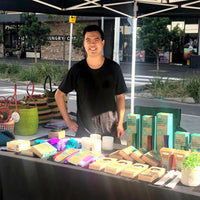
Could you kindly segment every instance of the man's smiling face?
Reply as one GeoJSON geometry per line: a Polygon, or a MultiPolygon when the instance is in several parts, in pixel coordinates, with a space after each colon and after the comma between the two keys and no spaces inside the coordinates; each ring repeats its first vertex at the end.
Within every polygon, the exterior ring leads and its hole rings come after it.
{"type": "Polygon", "coordinates": [[[91,32],[86,32],[84,40],[84,46],[88,56],[98,56],[102,55],[102,49],[104,45],[105,40],[102,40],[100,33],[97,31],[93,31],[91,32]]]}

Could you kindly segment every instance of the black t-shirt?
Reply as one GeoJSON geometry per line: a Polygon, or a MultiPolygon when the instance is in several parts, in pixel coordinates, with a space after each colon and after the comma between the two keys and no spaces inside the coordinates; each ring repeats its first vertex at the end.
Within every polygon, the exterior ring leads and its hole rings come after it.
{"type": "Polygon", "coordinates": [[[110,111],[115,112],[116,110],[116,105],[115,96],[126,92],[127,88],[119,65],[113,61],[109,59],[105,58],[104,64],[98,69],[91,69],[88,65],[85,59],[77,63],[71,68],[66,76],[63,80],[59,87],[60,90],[66,94],[74,90],[77,92],[77,113],[81,121],[81,124],[86,127],[87,131],[92,129],[91,120],[98,116],[102,114],[110,111]]]}

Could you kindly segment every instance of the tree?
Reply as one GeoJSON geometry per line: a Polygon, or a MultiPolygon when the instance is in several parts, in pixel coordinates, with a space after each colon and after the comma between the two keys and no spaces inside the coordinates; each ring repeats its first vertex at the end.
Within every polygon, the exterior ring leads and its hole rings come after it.
{"type": "Polygon", "coordinates": [[[181,58],[183,58],[184,41],[185,37],[185,31],[180,28],[178,24],[172,29],[174,30],[171,30],[171,48],[173,49],[171,49],[173,56],[173,61],[171,62],[176,62],[181,58]]]}
{"type": "Polygon", "coordinates": [[[42,45],[47,45],[48,43],[48,37],[50,33],[50,29],[48,25],[47,24],[38,22],[38,19],[36,15],[34,14],[25,13],[24,12],[23,17],[25,20],[25,24],[20,26],[19,32],[19,36],[23,38],[25,46],[29,48],[30,48],[34,49],[35,57],[35,63],[37,63],[37,50],[39,50],[40,49],[42,45]]]}
{"type": "Polygon", "coordinates": [[[76,38],[73,38],[72,42],[73,46],[73,48],[77,50],[77,51],[81,51],[84,55],[85,53],[85,51],[83,46],[83,42],[84,38],[83,35],[83,31],[86,25],[78,23],[76,23],[75,26],[76,34],[76,38]]]}
{"type": "Polygon", "coordinates": [[[143,17],[142,22],[143,24],[141,28],[138,32],[139,40],[138,42],[140,46],[143,50],[148,50],[152,52],[156,57],[157,63],[157,71],[159,71],[159,50],[163,50],[166,51],[170,50],[170,38],[171,40],[170,32],[167,27],[167,26],[169,23],[169,19],[167,18],[161,18],[157,17],[153,18],[146,18],[148,17],[144,18],[143,17]]]}

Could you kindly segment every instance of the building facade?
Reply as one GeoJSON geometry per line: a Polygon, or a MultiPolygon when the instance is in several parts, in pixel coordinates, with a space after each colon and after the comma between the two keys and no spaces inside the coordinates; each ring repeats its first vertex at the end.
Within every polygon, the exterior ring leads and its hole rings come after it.
{"type": "MultiPolygon", "coordinates": [[[[67,16],[61,21],[56,20],[52,20],[48,15],[41,14],[37,14],[38,21],[42,22],[43,21],[49,25],[51,32],[49,38],[49,44],[51,45],[41,47],[37,54],[38,58],[45,60],[69,60],[70,33],[70,29],[69,16],[67,16]]],[[[198,55],[199,39],[199,23],[198,19],[174,19],[169,26],[169,29],[172,29],[178,24],[180,28],[184,30],[185,36],[183,44],[172,54],[166,54],[171,56],[171,58],[167,58],[168,62],[179,63],[186,63],[188,58],[190,58],[190,55],[198,55]]],[[[25,22],[21,13],[10,13],[0,14],[0,33],[3,37],[3,43],[0,43],[0,57],[5,57],[16,56],[16,44],[20,41],[23,45],[23,41],[18,35],[19,27],[25,22]]],[[[132,47],[131,19],[121,18],[120,23],[120,49],[119,53],[120,61],[127,62],[132,62],[132,47]]],[[[104,55],[109,58],[113,58],[115,19],[113,18],[104,18],[104,28],[105,40],[104,55]]],[[[77,17],[77,22],[73,27],[73,38],[77,37],[76,36],[76,25],[77,23],[85,25],[94,24],[101,26],[102,22],[102,17],[77,17]]],[[[152,62],[156,59],[147,52],[139,51],[138,56],[136,60],[139,62],[152,62]]],[[[72,47],[71,51],[71,61],[77,61],[83,59],[85,54],[82,50],[77,50],[72,47]]],[[[33,50],[29,49],[23,49],[22,54],[22,58],[34,58],[34,54],[33,50]]],[[[138,21],[138,26],[140,26],[140,21],[138,21]]]]}

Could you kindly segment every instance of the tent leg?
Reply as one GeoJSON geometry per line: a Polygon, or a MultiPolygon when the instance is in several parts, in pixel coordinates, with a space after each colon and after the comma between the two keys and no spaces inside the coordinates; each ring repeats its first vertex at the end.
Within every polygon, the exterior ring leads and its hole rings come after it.
{"type": "Polygon", "coordinates": [[[135,3],[134,8],[134,12],[133,23],[132,40],[132,70],[131,77],[132,75],[131,88],[131,114],[134,114],[134,106],[135,90],[135,76],[136,60],[136,42],[137,26],[137,19],[136,14],[137,10],[137,6],[135,3]]]}
{"type": "Polygon", "coordinates": [[[115,23],[114,38],[114,51],[113,60],[119,64],[120,64],[119,57],[119,48],[120,32],[120,19],[119,17],[115,17],[115,23]]]}

